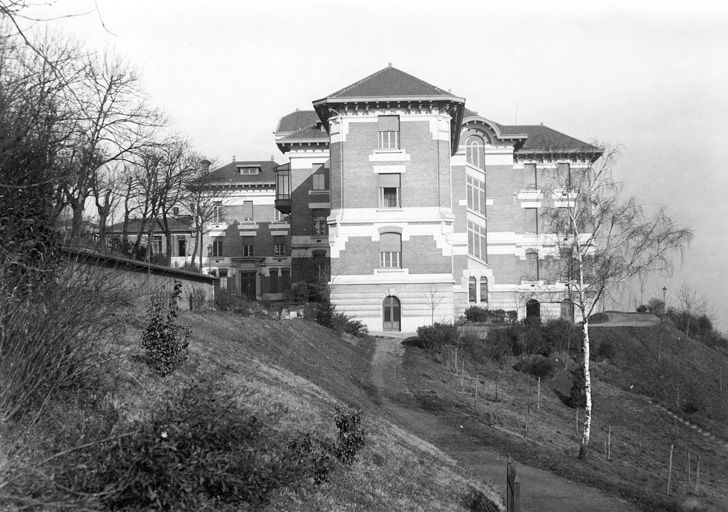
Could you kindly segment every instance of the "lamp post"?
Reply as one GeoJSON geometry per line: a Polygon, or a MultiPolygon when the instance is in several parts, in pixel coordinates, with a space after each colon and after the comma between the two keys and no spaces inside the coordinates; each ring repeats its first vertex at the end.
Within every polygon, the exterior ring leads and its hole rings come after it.
{"type": "Polygon", "coordinates": [[[667,287],[665,286],[664,285],[662,289],[663,295],[663,306],[662,317],[662,321],[664,321],[664,317],[666,312],[666,297],[667,287]]]}

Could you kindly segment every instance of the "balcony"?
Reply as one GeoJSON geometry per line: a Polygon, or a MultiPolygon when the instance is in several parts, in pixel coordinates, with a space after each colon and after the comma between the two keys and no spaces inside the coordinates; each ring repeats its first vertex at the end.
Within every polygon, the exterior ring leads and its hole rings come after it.
{"type": "Polygon", "coordinates": [[[291,210],[292,202],[290,197],[282,198],[276,197],[275,202],[275,208],[279,211],[284,214],[290,214],[291,210]]]}

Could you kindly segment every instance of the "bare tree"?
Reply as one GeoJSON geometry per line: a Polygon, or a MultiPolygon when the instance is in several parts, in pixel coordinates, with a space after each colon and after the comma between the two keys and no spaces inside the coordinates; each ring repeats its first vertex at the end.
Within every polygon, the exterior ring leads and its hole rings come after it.
{"type": "Polygon", "coordinates": [[[438,289],[431,285],[423,294],[423,298],[426,305],[430,308],[431,312],[431,325],[434,325],[434,318],[435,310],[444,299],[446,297],[438,289]]]}
{"type": "Polygon", "coordinates": [[[587,456],[590,438],[592,417],[592,398],[590,364],[589,318],[599,301],[611,290],[645,273],[656,271],[668,271],[672,268],[674,252],[683,249],[692,238],[692,230],[676,226],[662,209],[649,218],[635,198],[622,199],[621,185],[612,178],[611,170],[618,153],[616,149],[607,149],[596,163],[585,171],[561,166],[554,172],[551,204],[546,206],[542,215],[547,223],[545,232],[552,233],[553,255],[548,260],[548,269],[551,275],[565,283],[571,300],[582,316],[582,363],[586,403],[583,429],[579,454],[580,460],[587,456]]]}
{"type": "Polygon", "coordinates": [[[193,219],[193,225],[195,241],[192,257],[193,264],[199,253],[199,268],[202,269],[203,263],[203,252],[202,247],[203,237],[208,228],[209,224],[222,214],[220,210],[224,205],[224,189],[214,184],[210,179],[209,170],[211,163],[206,160],[202,160],[196,178],[191,181],[188,186],[188,208],[193,219]]]}
{"type": "Polygon", "coordinates": [[[72,173],[63,185],[65,201],[72,211],[71,241],[77,239],[80,233],[82,217],[87,198],[91,194],[97,171],[108,164],[128,158],[134,152],[149,145],[154,129],[162,125],[163,117],[159,112],[148,107],[139,86],[139,79],[136,72],[117,58],[107,54],[100,57],[90,54],[80,61],[82,65],[80,79],[69,84],[73,93],[73,108],[78,112],[75,134],[70,146],[69,159],[72,173]]]}

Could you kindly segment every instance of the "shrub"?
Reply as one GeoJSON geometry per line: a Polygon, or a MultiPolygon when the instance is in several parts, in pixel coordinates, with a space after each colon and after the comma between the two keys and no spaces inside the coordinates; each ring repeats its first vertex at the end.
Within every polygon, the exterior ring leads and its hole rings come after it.
{"type": "Polygon", "coordinates": [[[205,304],[206,294],[205,290],[200,288],[193,288],[189,295],[189,309],[192,311],[198,311],[204,309],[205,304]]]}
{"type": "Polygon", "coordinates": [[[187,359],[190,334],[190,329],[177,324],[176,319],[178,312],[177,303],[181,293],[182,285],[181,281],[175,281],[171,298],[171,302],[165,313],[165,308],[159,300],[151,303],[149,310],[150,318],[147,326],[143,332],[140,347],[146,351],[145,361],[158,375],[163,376],[171,374],[187,359]]]}
{"type": "Polygon", "coordinates": [[[199,510],[205,508],[215,508],[216,503],[246,503],[255,508],[262,506],[276,489],[298,486],[308,479],[318,483],[324,481],[334,466],[331,442],[312,438],[309,434],[289,433],[277,434],[265,420],[249,413],[240,407],[231,394],[219,395],[212,386],[202,384],[185,389],[178,399],[171,401],[146,423],[136,423],[128,434],[70,454],[63,464],[66,469],[56,481],[74,493],[99,494],[108,509],[128,509],[199,510]]]}
{"type": "Polygon", "coordinates": [[[217,291],[214,298],[215,307],[218,311],[231,312],[241,314],[249,314],[252,307],[252,301],[249,300],[247,296],[233,290],[226,290],[222,289],[217,291]]]}
{"type": "Polygon", "coordinates": [[[353,335],[357,337],[362,337],[368,335],[368,328],[360,320],[354,319],[348,319],[345,325],[344,329],[346,333],[353,335]]]}
{"type": "Polygon", "coordinates": [[[316,311],[316,323],[325,327],[333,329],[335,328],[334,322],[335,316],[335,306],[329,301],[325,301],[318,304],[316,311]]]}
{"type": "Polygon", "coordinates": [[[69,264],[65,268],[56,269],[56,281],[37,280],[31,290],[8,289],[7,283],[0,283],[0,397],[0,423],[33,411],[38,419],[47,403],[61,391],[81,384],[99,364],[99,342],[115,328],[117,320],[114,314],[127,304],[127,299],[119,289],[117,280],[90,267],[69,264]]]}
{"type": "Polygon", "coordinates": [[[599,312],[601,313],[596,313],[592,315],[588,318],[589,323],[596,324],[605,323],[609,321],[609,317],[607,313],[599,312]]]}
{"type": "Polygon", "coordinates": [[[553,376],[555,369],[555,365],[554,360],[538,355],[531,358],[520,361],[514,365],[514,369],[520,372],[528,374],[534,377],[540,377],[542,380],[547,379],[553,376]]]}
{"type": "Polygon", "coordinates": [[[616,350],[613,344],[609,341],[603,341],[597,345],[596,350],[596,355],[598,359],[614,359],[616,356],[616,350]]]}
{"type": "Polygon", "coordinates": [[[444,323],[436,323],[430,326],[421,326],[417,328],[417,334],[422,343],[422,347],[427,350],[440,349],[442,346],[455,343],[458,337],[457,327],[452,324],[444,323]]]}
{"type": "Polygon", "coordinates": [[[570,352],[577,351],[579,346],[580,333],[572,322],[564,319],[553,319],[546,322],[541,328],[544,343],[548,353],[559,350],[567,350],[570,352]]]}
{"type": "Polygon", "coordinates": [[[506,312],[506,316],[507,322],[513,324],[517,322],[517,318],[518,316],[517,311],[513,310],[511,310],[506,312]]]}
{"type": "Polygon", "coordinates": [[[488,318],[488,311],[484,308],[477,306],[470,306],[463,312],[468,322],[485,322],[488,318]]]}
{"type": "Polygon", "coordinates": [[[580,364],[569,372],[572,374],[572,387],[570,388],[570,392],[567,398],[564,402],[571,408],[584,408],[586,404],[585,380],[583,366],[580,364]]]}
{"type": "Polygon", "coordinates": [[[488,356],[500,363],[502,363],[508,355],[521,355],[523,347],[521,340],[523,326],[514,324],[507,327],[494,329],[490,331],[486,339],[485,352],[488,356]]]}
{"type": "Polygon", "coordinates": [[[361,425],[361,411],[358,409],[352,409],[347,413],[336,407],[335,410],[335,423],[338,429],[338,433],[337,442],[335,446],[334,453],[338,460],[345,464],[350,465],[355,461],[358,452],[366,443],[366,432],[361,425]]]}

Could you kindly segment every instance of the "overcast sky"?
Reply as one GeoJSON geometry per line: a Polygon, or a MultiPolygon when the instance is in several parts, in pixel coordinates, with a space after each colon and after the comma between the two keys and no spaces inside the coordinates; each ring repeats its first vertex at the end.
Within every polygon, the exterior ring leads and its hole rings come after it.
{"type": "Polygon", "coordinates": [[[693,226],[696,236],[674,278],[655,278],[645,291],[644,301],[667,285],[669,304],[680,282],[692,282],[712,306],[721,329],[728,330],[728,308],[723,301],[728,272],[720,267],[728,265],[728,143],[728,2],[689,2],[479,1],[280,1],[58,0],[49,12],[56,15],[92,11],[89,15],[55,21],[49,25],[93,48],[113,50],[139,69],[152,102],[168,112],[174,126],[212,160],[283,158],[273,143],[272,133],[279,118],[386,66],[388,62],[409,73],[466,98],[466,106],[495,121],[507,124],[544,124],[582,140],[622,146],[623,155],[615,169],[629,193],[640,197],[650,211],[664,205],[678,223],[693,226]]]}

